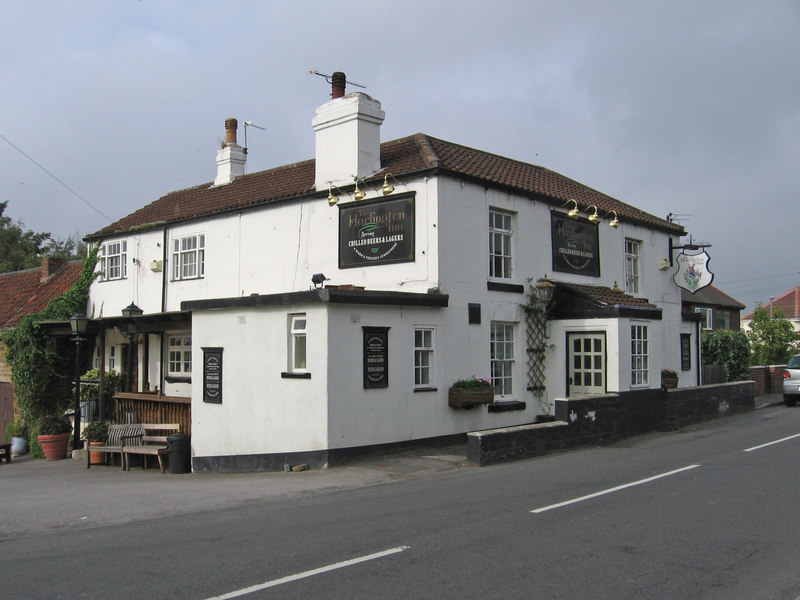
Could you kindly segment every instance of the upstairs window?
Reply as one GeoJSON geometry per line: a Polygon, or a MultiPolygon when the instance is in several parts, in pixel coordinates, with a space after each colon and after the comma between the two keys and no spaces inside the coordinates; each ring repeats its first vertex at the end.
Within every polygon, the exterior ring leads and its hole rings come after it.
{"type": "Polygon", "coordinates": [[[102,280],[112,280],[123,279],[127,277],[127,241],[122,241],[110,242],[102,245],[99,258],[101,277],[102,280]]]}
{"type": "Polygon", "coordinates": [[[200,278],[204,276],[204,234],[197,234],[173,239],[173,252],[172,256],[173,264],[173,279],[178,280],[200,278]]]}
{"type": "Polygon", "coordinates": [[[171,376],[190,376],[192,371],[192,362],[191,339],[191,335],[171,335],[168,339],[168,374],[171,376]]]}
{"type": "Polygon", "coordinates": [[[489,277],[497,279],[512,279],[512,252],[513,218],[512,214],[493,209],[489,210],[489,277]]]}
{"type": "Polygon", "coordinates": [[[640,288],[639,269],[640,247],[640,242],[636,240],[626,238],[625,243],[625,291],[631,293],[639,293],[640,288]]]}

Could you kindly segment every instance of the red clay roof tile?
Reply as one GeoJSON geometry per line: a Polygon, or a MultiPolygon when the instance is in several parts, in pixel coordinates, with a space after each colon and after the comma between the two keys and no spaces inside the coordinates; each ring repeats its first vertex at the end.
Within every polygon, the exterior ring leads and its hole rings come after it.
{"type": "Polygon", "coordinates": [[[16,326],[22,318],[30,314],[36,313],[46,308],[50,301],[64,293],[79,279],[84,261],[67,262],[61,267],[46,281],[42,282],[42,268],[37,268],[0,274],[0,330],[16,326]]]}

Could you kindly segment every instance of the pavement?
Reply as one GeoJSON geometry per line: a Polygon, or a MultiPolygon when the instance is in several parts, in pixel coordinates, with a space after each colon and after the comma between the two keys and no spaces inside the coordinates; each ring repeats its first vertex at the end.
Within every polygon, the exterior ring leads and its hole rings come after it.
{"type": "MultiPolygon", "coordinates": [[[[418,449],[376,456],[332,468],[297,472],[162,474],[157,466],[145,469],[135,466],[125,473],[119,466],[97,466],[87,469],[85,458],[50,461],[33,459],[29,454],[12,458],[11,464],[0,463],[0,541],[65,530],[89,528],[226,508],[272,499],[383,484],[410,478],[428,477],[476,467],[466,461],[466,444],[451,446],[418,449]]],[[[781,394],[769,394],[756,397],[756,409],[783,403],[781,394]]]]}
{"type": "Polygon", "coordinates": [[[419,449],[377,456],[330,468],[297,472],[235,473],[212,473],[206,472],[179,474],[161,473],[157,465],[146,469],[132,465],[131,471],[124,471],[118,466],[97,466],[87,469],[85,457],[52,461],[33,459],[29,454],[12,458],[11,463],[0,463],[0,541],[53,532],[125,523],[238,506],[270,499],[383,484],[409,478],[425,477],[475,467],[466,462],[466,444],[451,446],[419,449]]]}

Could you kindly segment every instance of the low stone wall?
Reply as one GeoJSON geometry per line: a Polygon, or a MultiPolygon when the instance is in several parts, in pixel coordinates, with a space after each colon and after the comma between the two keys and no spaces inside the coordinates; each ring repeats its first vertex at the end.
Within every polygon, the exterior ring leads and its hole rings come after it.
{"type": "Polygon", "coordinates": [[[581,445],[612,443],[629,436],[656,431],[674,430],[699,421],[754,409],[755,385],[752,381],[686,388],[634,390],[623,393],[555,399],[555,421],[468,433],[467,438],[467,460],[481,466],[522,458],[530,457],[581,445]]]}

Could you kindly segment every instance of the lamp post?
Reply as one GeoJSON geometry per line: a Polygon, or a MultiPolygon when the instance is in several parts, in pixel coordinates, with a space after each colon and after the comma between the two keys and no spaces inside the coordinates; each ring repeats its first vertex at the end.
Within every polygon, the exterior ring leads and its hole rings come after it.
{"type": "Polygon", "coordinates": [[[80,343],[86,339],[83,337],[87,331],[89,319],[85,315],[75,314],[69,319],[72,331],[74,335],[73,339],[76,345],[75,357],[75,382],[74,415],[73,448],[78,449],[84,447],[80,438],[80,423],[81,419],[80,394],[80,343]]]}
{"type": "MultiPolygon", "coordinates": [[[[134,355],[133,357],[134,347],[135,326],[132,325],[127,328],[128,344],[128,363],[127,367],[128,373],[127,384],[128,392],[134,392],[133,385],[134,378],[133,373],[134,355]]],[[[144,311],[132,302],[121,311],[123,317],[130,318],[141,316],[144,311]]]]}

